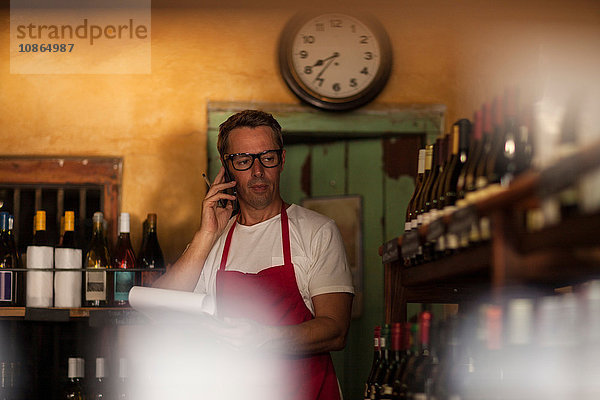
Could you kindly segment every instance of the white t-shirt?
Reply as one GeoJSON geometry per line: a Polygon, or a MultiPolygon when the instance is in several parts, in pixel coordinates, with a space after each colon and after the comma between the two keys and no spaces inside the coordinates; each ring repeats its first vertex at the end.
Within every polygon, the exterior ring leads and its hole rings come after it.
{"type": "MultiPolygon", "coordinates": [[[[288,216],[292,261],[299,290],[308,309],[314,314],[314,309],[311,298],[320,294],[340,292],[354,293],[351,272],[348,265],[342,239],[335,222],[331,219],[308,209],[292,204],[286,210],[288,216]]],[[[281,215],[279,214],[269,219],[251,226],[237,225],[234,231],[225,269],[249,273],[257,273],[264,269],[284,264],[283,255],[281,225],[281,215]]],[[[224,231],[211,250],[207,258],[202,272],[194,292],[216,296],[216,275],[219,268],[227,233],[236,218],[231,218],[224,231]]]]}

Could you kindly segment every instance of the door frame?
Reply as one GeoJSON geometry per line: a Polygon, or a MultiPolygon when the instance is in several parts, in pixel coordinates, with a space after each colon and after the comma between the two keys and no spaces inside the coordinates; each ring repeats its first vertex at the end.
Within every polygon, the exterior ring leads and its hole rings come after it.
{"type": "Polygon", "coordinates": [[[209,102],[207,106],[207,168],[209,176],[215,176],[220,167],[220,162],[216,144],[219,125],[234,113],[247,109],[259,109],[270,113],[275,117],[282,127],[284,138],[297,138],[309,135],[323,139],[327,138],[336,139],[377,138],[406,133],[410,135],[420,131],[425,134],[427,143],[432,143],[444,130],[446,106],[441,104],[408,105],[396,104],[384,104],[366,107],[350,112],[324,112],[303,105],[293,104],[249,102],[209,102]]]}

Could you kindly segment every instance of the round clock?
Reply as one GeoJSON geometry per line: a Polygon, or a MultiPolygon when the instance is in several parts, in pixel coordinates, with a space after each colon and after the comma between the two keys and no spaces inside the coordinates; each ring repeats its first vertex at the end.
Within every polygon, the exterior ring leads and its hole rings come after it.
{"type": "Polygon", "coordinates": [[[387,81],[391,71],[392,57],[389,39],[383,28],[372,18],[364,16],[359,17],[344,13],[325,13],[317,15],[298,15],[289,21],[281,34],[279,46],[279,62],[282,75],[289,88],[302,100],[320,109],[338,111],[354,109],[371,101],[380,93],[387,81]]]}

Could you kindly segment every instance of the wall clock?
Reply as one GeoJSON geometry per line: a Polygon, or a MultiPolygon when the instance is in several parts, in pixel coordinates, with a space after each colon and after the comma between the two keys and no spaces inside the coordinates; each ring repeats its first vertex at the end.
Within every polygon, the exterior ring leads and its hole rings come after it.
{"type": "Polygon", "coordinates": [[[364,16],[359,17],[352,14],[331,12],[319,14],[301,14],[294,17],[287,23],[282,32],[279,43],[279,61],[281,74],[289,88],[302,100],[320,109],[339,111],[354,109],[372,101],[383,89],[390,75],[392,62],[392,53],[389,39],[384,29],[373,18],[364,16]]]}

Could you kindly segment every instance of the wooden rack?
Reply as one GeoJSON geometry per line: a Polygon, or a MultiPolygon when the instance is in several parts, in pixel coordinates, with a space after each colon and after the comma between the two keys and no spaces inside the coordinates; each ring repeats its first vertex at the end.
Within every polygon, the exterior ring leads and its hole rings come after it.
{"type": "Polygon", "coordinates": [[[385,273],[386,322],[406,321],[406,304],[411,302],[430,303],[463,303],[491,296],[498,301],[508,288],[518,286],[553,288],[575,284],[583,281],[600,277],[600,213],[580,215],[561,221],[559,225],[548,227],[536,232],[527,232],[521,222],[524,210],[539,204],[539,200],[556,193],[576,183],[578,178],[600,166],[600,141],[541,171],[529,171],[516,178],[507,189],[473,203],[468,211],[464,209],[445,216],[438,226],[422,225],[418,231],[418,239],[423,243],[432,229],[449,229],[454,224],[460,224],[462,219],[470,212],[478,218],[485,216],[489,217],[492,225],[491,240],[434,261],[411,267],[404,266],[402,255],[402,246],[405,239],[401,236],[386,243],[379,249],[383,258],[385,273]]]}

